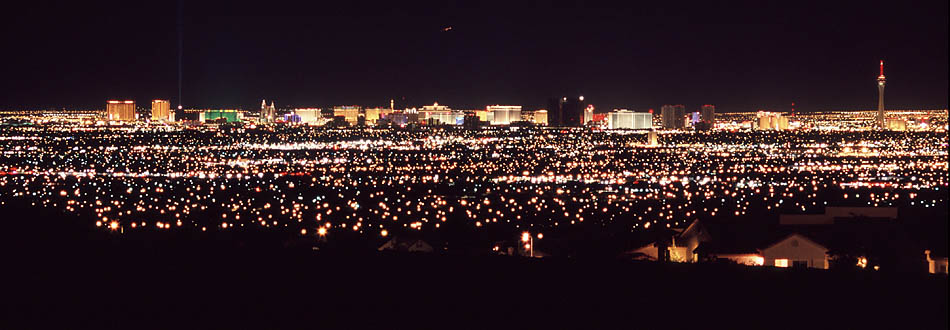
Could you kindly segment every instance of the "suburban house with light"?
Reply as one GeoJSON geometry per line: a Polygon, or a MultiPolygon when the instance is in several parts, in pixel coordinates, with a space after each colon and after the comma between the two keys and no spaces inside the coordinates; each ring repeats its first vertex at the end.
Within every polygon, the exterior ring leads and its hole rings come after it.
{"type": "Polygon", "coordinates": [[[671,237],[669,241],[654,242],[628,252],[627,256],[633,259],[646,260],[659,260],[677,262],[709,262],[725,260],[738,264],[753,266],[798,267],[828,269],[829,265],[828,248],[799,233],[786,234],[775,240],[775,232],[763,227],[743,226],[721,226],[717,231],[697,220],[681,232],[671,237]]]}
{"type": "Polygon", "coordinates": [[[765,248],[760,250],[765,265],[779,267],[809,268],[828,269],[829,267],[828,249],[822,245],[817,243],[802,235],[796,233],[790,235],[779,241],[765,248]]]}

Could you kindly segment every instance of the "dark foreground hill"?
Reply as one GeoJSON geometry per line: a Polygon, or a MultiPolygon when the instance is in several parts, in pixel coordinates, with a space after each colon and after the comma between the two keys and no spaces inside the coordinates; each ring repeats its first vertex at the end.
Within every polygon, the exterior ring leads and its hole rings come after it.
{"type": "Polygon", "coordinates": [[[351,254],[303,249],[205,244],[178,238],[139,240],[99,236],[51,219],[41,226],[7,222],[2,238],[4,285],[1,309],[5,315],[0,328],[115,328],[130,329],[153,328],[351,328],[474,329],[511,328],[527,329],[677,328],[947,328],[947,277],[866,272],[801,271],[706,264],[696,265],[585,259],[536,259],[434,255],[351,254]]]}

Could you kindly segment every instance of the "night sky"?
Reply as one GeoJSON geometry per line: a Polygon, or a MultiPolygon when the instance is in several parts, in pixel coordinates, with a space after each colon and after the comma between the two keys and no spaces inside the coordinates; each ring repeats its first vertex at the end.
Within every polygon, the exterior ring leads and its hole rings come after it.
{"type": "MultiPolygon", "coordinates": [[[[709,1],[672,4],[662,1],[603,4],[564,2],[416,2],[406,5],[399,1],[295,5],[277,1],[184,3],[184,107],[189,108],[258,108],[261,99],[275,100],[278,107],[325,107],[343,104],[387,106],[391,97],[413,107],[437,102],[459,109],[483,108],[487,104],[519,104],[531,109],[543,107],[548,97],[583,95],[601,111],[617,108],[644,110],[667,104],[685,104],[691,112],[703,104],[715,104],[719,111],[787,110],[792,101],[800,111],[828,109],[868,109],[876,107],[878,60],[885,59],[888,82],[885,99],[888,108],[947,108],[948,96],[948,9],[946,0],[918,2],[795,2],[782,3],[709,1]]],[[[103,108],[106,99],[135,99],[142,107],[155,98],[170,99],[177,106],[178,1],[150,4],[58,2],[5,5],[0,40],[2,46],[0,109],[103,108]]]]}

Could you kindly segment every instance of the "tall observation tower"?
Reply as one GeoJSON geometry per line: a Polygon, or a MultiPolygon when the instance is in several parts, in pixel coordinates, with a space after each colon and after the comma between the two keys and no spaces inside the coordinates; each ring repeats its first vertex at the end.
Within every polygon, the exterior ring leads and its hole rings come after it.
{"type": "Polygon", "coordinates": [[[880,74],[878,78],[877,77],[879,93],[878,110],[876,118],[877,123],[880,128],[886,129],[886,125],[884,111],[884,96],[885,80],[886,82],[885,76],[883,72],[883,59],[880,62],[880,74]]]}

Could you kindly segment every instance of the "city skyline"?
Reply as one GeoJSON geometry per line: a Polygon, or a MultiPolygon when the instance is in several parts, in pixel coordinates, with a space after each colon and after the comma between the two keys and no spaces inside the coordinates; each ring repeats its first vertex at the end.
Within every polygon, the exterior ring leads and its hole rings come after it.
{"type": "Polygon", "coordinates": [[[0,328],[104,328],[287,328],[297,323],[320,328],[556,329],[647,328],[948,328],[947,286],[950,185],[948,139],[948,1],[717,1],[678,2],[510,1],[231,1],[73,2],[39,0],[6,4],[0,32],[5,58],[0,63],[0,230],[9,289],[0,308],[16,315],[0,319],[0,328]]]}
{"type": "MultiPolygon", "coordinates": [[[[583,95],[595,101],[598,109],[655,109],[664,104],[685,104],[689,110],[710,103],[727,112],[790,108],[793,101],[800,112],[830,109],[874,109],[875,88],[867,83],[877,75],[875,64],[882,59],[889,62],[888,108],[947,108],[947,56],[946,3],[934,2],[906,8],[886,3],[818,5],[764,5],[742,4],[724,8],[695,5],[667,6],[539,5],[481,6],[411,4],[395,8],[376,6],[362,11],[345,5],[309,7],[279,4],[234,4],[227,6],[184,4],[183,95],[185,108],[252,108],[260,98],[274,99],[283,108],[346,104],[384,107],[391,98],[419,105],[437,102],[461,108],[479,108],[485,104],[517,104],[536,109],[546,107],[548,98],[583,95]],[[881,20],[864,20],[871,13],[883,16],[881,20]],[[795,17],[808,18],[808,25],[797,22],[795,17]]],[[[24,28],[20,24],[47,12],[26,4],[10,22],[18,33],[3,35],[4,44],[19,45],[2,73],[14,77],[1,87],[10,95],[0,101],[1,109],[95,108],[105,99],[168,99],[177,107],[177,7],[173,5],[105,5],[76,8],[60,5],[56,13],[75,12],[60,24],[24,28]],[[120,48],[136,53],[135,60],[109,55],[120,48]],[[158,24],[137,24],[151,18],[158,24]],[[87,17],[96,21],[74,24],[87,17]],[[58,49],[73,49],[69,56],[58,49]]]]}

